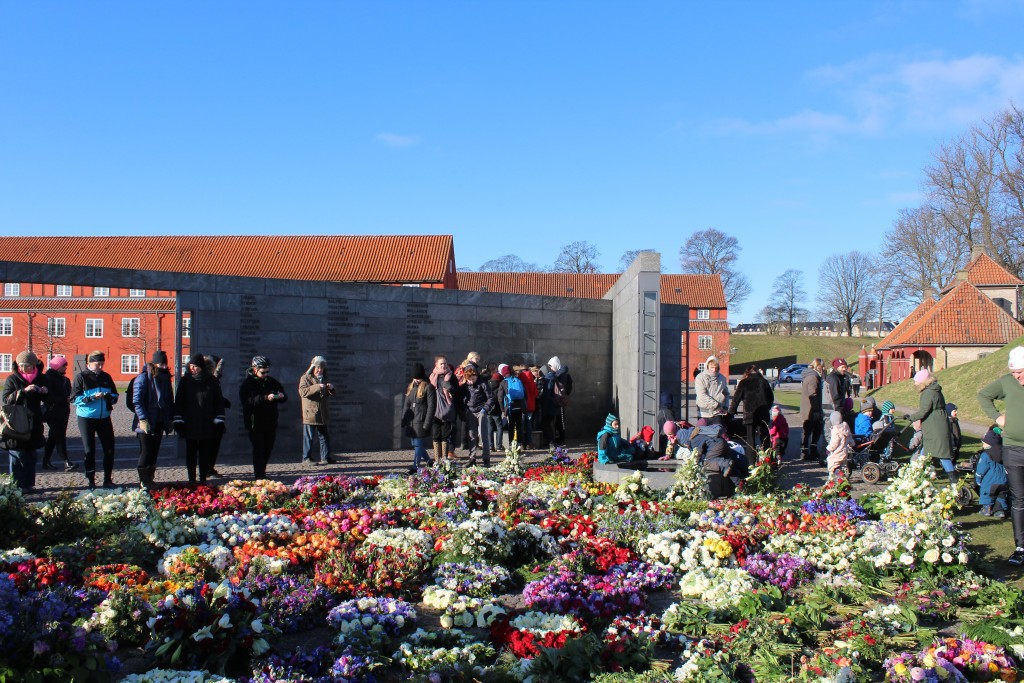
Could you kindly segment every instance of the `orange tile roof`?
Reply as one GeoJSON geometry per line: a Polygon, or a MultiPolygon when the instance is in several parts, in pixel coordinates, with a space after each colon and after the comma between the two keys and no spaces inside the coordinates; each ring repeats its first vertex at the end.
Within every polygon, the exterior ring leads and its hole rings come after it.
{"type": "MultiPolygon", "coordinates": [[[[1015,276],[986,253],[982,253],[965,267],[966,275],[966,281],[976,286],[1013,286],[1024,285],[1024,281],[1015,276]]],[[[959,282],[955,277],[942,291],[942,295],[953,290],[959,282]]]]}
{"type": "Polygon", "coordinates": [[[877,348],[889,348],[899,344],[900,340],[936,303],[935,299],[929,296],[924,299],[911,313],[884,338],[884,343],[877,348]]]}
{"type": "MultiPolygon", "coordinates": [[[[621,274],[534,273],[530,272],[457,272],[457,278],[459,290],[598,299],[603,298],[621,274]]],[[[715,275],[664,274],[661,277],[661,303],[689,305],[694,308],[727,308],[720,277],[715,275]]]]}
{"type": "Polygon", "coordinates": [[[62,311],[72,312],[79,311],[88,312],[92,311],[111,312],[123,311],[140,312],[171,312],[175,310],[176,302],[174,298],[78,298],[5,297],[0,299],[0,311],[62,311]]]}
{"type": "Polygon", "coordinates": [[[933,306],[903,334],[897,342],[886,341],[886,346],[963,345],[1004,345],[1024,334],[1024,327],[1000,306],[969,282],[962,282],[933,306]]]}
{"type": "Polygon", "coordinates": [[[48,237],[0,237],[0,260],[63,265],[85,265],[104,268],[146,269],[186,273],[325,281],[399,283],[443,283],[454,258],[452,235],[418,236],[351,236],[347,235],[241,236],[180,235],[176,236],[48,237]]]}
{"type": "Polygon", "coordinates": [[[691,332],[718,331],[731,331],[727,320],[701,320],[691,319],[689,329],[691,332]]]}

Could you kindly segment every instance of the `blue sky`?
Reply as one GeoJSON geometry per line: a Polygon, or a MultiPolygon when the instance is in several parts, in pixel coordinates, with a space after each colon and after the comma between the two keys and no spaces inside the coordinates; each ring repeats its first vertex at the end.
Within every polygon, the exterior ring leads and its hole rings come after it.
{"type": "Polygon", "coordinates": [[[749,322],[766,301],[774,278],[788,268],[802,269],[812,295],[823,258],[854,249],[877,252],[899,209],[920,205],[923,170],[938,146],[1013,101],[1024,105],[1024,2],[1004,0],[953,2],[571,2],[29,3],[0,0],[0,231],[9,234],[454,234],[458,265],[472,268],[507,253],[549,266],[563,245],[584,239],[598,246],[604,271],[613,271],[625,249],[657,248],[666,272],[679,272],[678,250],[692,232],[713,226],[740,239],[740,267],[752,280],[754,294],[730,319],[749,322]]]}

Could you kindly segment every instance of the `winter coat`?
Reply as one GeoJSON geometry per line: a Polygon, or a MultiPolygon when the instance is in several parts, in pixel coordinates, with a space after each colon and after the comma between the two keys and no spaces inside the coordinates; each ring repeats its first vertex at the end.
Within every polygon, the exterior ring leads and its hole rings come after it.
{"type": "Polygon", "coordinates": [[[173,423],[183,423],[180,433],[187,439],[204,440],[217,438],[223,434],[224,409],[223,398],[219,382],[209,374],[204,372],[198,376],[187,374],[183,376],[178,386],[174,402],[174,412],[173,423]]]}
{"type": "Polygon", "coordinates": [[[71,381],[65,374],[53,369],[48,369],[43,378],[48,389],[47,400],[48,408],[44,417],[47,423],[58,419],[66,422],[70,413],[71,389],[71,381]]]}
{"type": "MultiPolygon", "coordinates": [[[[525,412],[527,407],[527,403],[525,398],[521,399],[511,400],[506,409],[506,398],[509,392],[507,379],[503,379],[498,386],[496,397],[496,401],[502,412],[507,418],[507,410],[517,410],[525,412]]],[[[524,386],[524,397],[525,395],[525,384],[524,386]]]]}
{"type": "Polygon", "coordinates": [[[822,406],[825,411],[842,411],[845,400],[849,395],[849,379],[834,369],[825,377],[822,389],[822,406]]]}
{"type": "Polygon", "coordinates": [[[519,373],[519,377],[523,384],[526,398],[526,411],[531,414],[537,411],[538,388],[535,380],[531,372],[524,370],[519,373]]]}
{"type": "Polygon", "coordinates": [[[139,424],[141,420],[147,420],[150,424],[151,433],[159,433],[161,429],[171,426],[174,412],[174,400],[170,372],[166,369],[157,368],[149,364],[146,369],[136,377],[133,386],[134,415],[133,420],[133,430],[137,432],[143,432],[139,424]]]}
{"type": "Polygon", "coordinates": [[[552,369],[550,365],[546,365],[547,371],[544,376],[544,386],[541,398],[541,411],[547,415],[557,415],[565,406],[559,403],[560,395],[563,401],[567,401],[573,390],[573,380],[567,365],[561,365],[557,371],[552,369]],[[559,389],[555,390],[557,385],[559,389]]]}
{"type": "Polygon", "coordinates": [[[110,375],[101,369],[97,374],[87,368],[76,374],[72,386],[72,394],[78,416],[93,419],[100,419],[109,418],[113,406],[117,403],[118,397],[117,389],[110,375]],[[87,401],[86,398],[95,395],[100,395],[104,398],[87,401]]]}
{"type": "Polygon", "coordinates": [[[463,396],[466,409],[469,413],[475,414],[482,411],[489,415],[495,404],[495,398],[488,382],[481,377],[478,376],[475,383],[465,383],[463,387],[463,396]]]}
{"type": "Polygon", "coordinates": [[[271,394],[284,393],[283,385],[275,378],[270,376],[261,378],[256,376],[251,368],[247,371],[246,376],[239,389],[239,395],[242,406],[244,427],[249,431],[276,431],[278,424],[278,404],[285,402],[287,398],[286,394],[282,399],[267,400],[267,396],[271,394]]]}
{"type": "Polygon", "coordinates": [[[854,428],[854,434],[858,436],[871,436],[873,431],[873,425],[872,416],[868,413],[859,413],[855,419],[854,428]]]}
{"type": "MultiPolygon", "coordinates": [[[[503,379],[500,374],[494,373],[487,381],[491,394],[496,398],[503,379]]],[[[488,414],[495,416],[498,416],[502,415],[502,406],[496,399],[488,414]]]]}
{"type": "Polygon", "coordinates": [[[788,439],[789,433],[789,426],[785,417],[780,413],[777,417],[772,420],[769,427],[769,436],[773,445],[781,439],[788,439]]]}
{"type": "Polygon", "coordinates": [[[0,400],[4,404],[19,404],[27,407],[33,418],[31,436],[28,441],[21,441],[5,440],[6,447],[12,450],[29,450],[39,448],[45,445],[43,417],[47,395],[36,391],[27,392],[23,390],[31,384],[40,387],[46,387],[45,376],[40,362],[36,376],[30,383],[17,368],[6,378],[0,400]]]}
{"type": "Polygon", "coordinates": [[[298,393],[301,399],[302,421],[303,425],[314,425],[327,426],[329,422],[328,399],[336,394],[334,386],[327,388],[326,377],[317,378],[310,372],[305,372],[300,379],[298,386],[298,393]]]}
{"type": "Polygon", "coordinates": [[[799,418],[803,422],[823,420],[822,403],[822,377],[815,369],[808,367],[804,372],[801,379],[801,397],[799,418]]]}
{"type": "Polygon", "coordinates": [[[830,472],[843,465],[846,461],[853,448],[853,438],[848,425],[846,422],[841,422],[837,425],[832,425],[830,435],[830,439],[827,448],[827,468],[830,472]]]}
{"type": "Polygon", "coordinates": [[[413,438],[427,438],[431,436],[436,403],[436,391],[429,382],[421,382],[426,387],[423,395],[419,396],[419,388],[413,385],[409,388],[405,397],[402,423],[406,436],[413,438]]]}
{"type": "Polygon", "coordinates": [[[920,406],[918,411],[910,415],[910,420],[915,421],[920,420],[922,427],[922,454],[942,460],[951,460],[950,435],[948,418],[945,409],[946,402],[938,382],[933,381],[920,392],[920,406]]]}
{"type": "Polygon", "coordinates": [[[606,464],[631,461],[633,457],[633,447],[621,436],[619,428],[613,428],[611,423],[618,420],[612,415],[607,415],[605,426],[598,433],[596,438],[599,462],[606,464]]]}
{"type": "Polygon", "coordinates": [[[987,449],[983,449],[975,467],[975,475],[980,487],[979,497],[981,505],[991,505],[994,501],[992,494],[992,487],[1007,486],[1008,482],[1007,473],[1004,465],[995,462],[990,456],[987,449]]]}
{"type": "Polygon", "coordinates": [[[958,418],[949,418],[952,459],[954,460],[958,459],[962,443],[962,434],[958,418]]]}
{"type": "Polygon", "coordinates": [[[756,372],[738,382],[729,410],[730,415],[735,415],[738,409],[739,404],[743,403],[743,423],[747,425],[762,421],[768,422],[768,410],[774,401],[774,394],[766,379],[760,373],[756,372]]]}
{"type": "MultiPolygon", "coordinates": [[[[1004,446],[1013,446],[1020,447],[1024,446],[1024,387],[1016,380],[1012,374],[1005,374],[981,390],[978,395],[978,401],[983,411],[994,421],[1002,414],[994,405],[994,400],[999,400],[1004,402],[1003,408],[1005,412],[1005,424],[1002,430],[1002,438],[1004,446]]],[[[1008,463],[1014,465],[1024,465],[1024,462],[1008,463]]]]}
{"type": "Polygon", "coordinates": [[[703,371],[695,379],[696,402],[700,417],[709,418],[727,412],[729,397],[729,392],[726,378],[718,371],[713,377],[708,371],[703,371]]]}

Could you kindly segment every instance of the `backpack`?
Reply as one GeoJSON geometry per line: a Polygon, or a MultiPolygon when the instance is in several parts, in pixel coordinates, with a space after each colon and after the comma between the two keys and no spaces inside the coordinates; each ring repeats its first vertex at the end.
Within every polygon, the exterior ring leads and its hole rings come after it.
{"type": "Polygon", "coordinates": [[[31,440],[33,425],[33,415],[27,406],[19,404],[5,404],[0,407],[0,438],[9,442],[24,442],[31,440]]]}
{"type": "Polygon", "coordinates": [[[513,402],[518,401],[525,400],[525,390],[522,382],[518,377],[510,376],[505,379],[507,387],[504,401],[506,410],[510,407],[513,402]]]}
{"type": "Polygon", "coordinates": [[[555,404],[560,407],[566,407],[569,403],[569,397],[565,392],[565,388],[563,384],[560,380],[556,379],[553,383],[552,390],[555,404]]]}
{"type": "Polygon", "coordinates": [[[138,375],[137,375],[131,379],[125,391],[126,407],[133,413],[135,412],[134,393],[134,386],[138,375]]]}

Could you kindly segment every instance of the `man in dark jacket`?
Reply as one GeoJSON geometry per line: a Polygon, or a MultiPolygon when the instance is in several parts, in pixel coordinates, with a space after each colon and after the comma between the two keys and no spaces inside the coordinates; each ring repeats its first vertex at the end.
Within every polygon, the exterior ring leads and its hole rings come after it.
{"type": "Polygon", "coordinates": [[[47,438],[44,452],[43,469],[54,469],[51,460],[54,451],[65,463],[65,472],[71,472],[78,466],[69,460],[67,449],[66,434],[70,416],[71,383],[67,375],[67,360],[62,356],[56,356],[49,362],[49,368],[45,374],[45,381],[48,391],[48,408],[44,417],[47,428],[47,438]]]}
{"type": "Polygon", "coordinates": [[[22,351],[16,358],[17,366],[5,380],[0,401],[6,405],[21,405],[27,409],[32,418],[32,427],[27,439],[8,439],[3,445],[8,449],[10,474],[21,490],[27,493],[34,488],[35,480],[36,450],[44,445],[42,413],[48,392],[41,363],[32,351],[22,351]]]}
{"type": "Polygon", "coordinates": [[[818,444],[821,438],[823,429],[822,394],[822,382],[821,372],[823,368],[823,360],[816,357],[802,375],[801,382],[800,417],[802,421],[802,429],[801,460],[808,461],[817,461],[819,457],[818,450],[818,444]]]}
{"type": "Polygon", "coordinates": [[[728,412],[730,416],[735,416],[741,403],[743,407],[743,421],[746,432],[746,441],[752,452],[756,452],[758,445],[758,435],[761,443],[768,442],[769,415],[770,407],[774,402],[774,394],[770,385],[755,365],[751,365],[746,370],[742,378],[738,383],[728,412]]]}
{"type": "Polygon", "coordinates": [[[476,462],[476,455],[478,447],[482,452],[482,460],[485,467],[490,467],[490,414],[495,402],[495,398],[487,381],[478,374],[477,366],[473,363],[467,363],[464,367],[463,374],[465,382],[464,387],[464,394],[468,429],[467,434],[468,464],[473,466],[476,462]]]}
{"type": "Polygon", "coordinates": [[[157,458],[164,433],[171,433],[174,403],[171,379],[166,351],[159,350],[154,352],[150,363],[136,378],[132,386],[134,411],[133,427],[140,444],[140,454],[137,468],[140,484],[148,490],[154,487],[157,458]]]}
{"type": "Polygon", "coordinates": [[[72,394],[77,413],[78,424],[85,451],[84,455],[85,471],[89,488],[95,488],[95,440],[98,435],[103,450],[104,488],[113,488],[112,475],[115,451],[114,434],[110,414],[118,399],[118,392],[110,375],[104,372],[105,356],[103,352],[98,350],[89,353],[86,360],[86,368],[75,375],[72,387],[72,394]]]}
{"type": "Polygon", "coordinates": [[[846,400],[850,395],[850,382],[847,375],[848,369],[846,361],[841,358],[834,358],[831,364],[832,370],[825,376],[822,388],[822,404],[824,421],[828,421],[832,412],[839,411],[845,421],[848,417],[844,407],[846,400]]]}
{"type": "Polygon", "coordinates": [[[207,372],[204,355],[196,353],[191,356],[188,362],[188,374],[184,375],[179,383],[174,402],[173,427],[186,440],[186,464],[190,486],[196,484],[196,471],[198,465],[199,483],[205,483],[213,466],[214,456],[218,438],[224,429],[225,421],[223,399],[219,383],[207,372]]]}
{"type": "MultiPolygon", "coordinates": [[[[254,475],[257,480],[266,478],[266,467],[271,455],[276,438],[276,432],[278,425],[278,405],[287,400],[283,387],[276,379],[270,376],[270,362],[265,356],[255,356],[243,382],[240,387],[239,394],[242,405],[244,423],[252,445],[254,475]]],[[[305,457],[302,462],[307,465],[313,462],[305,457]]]]}

